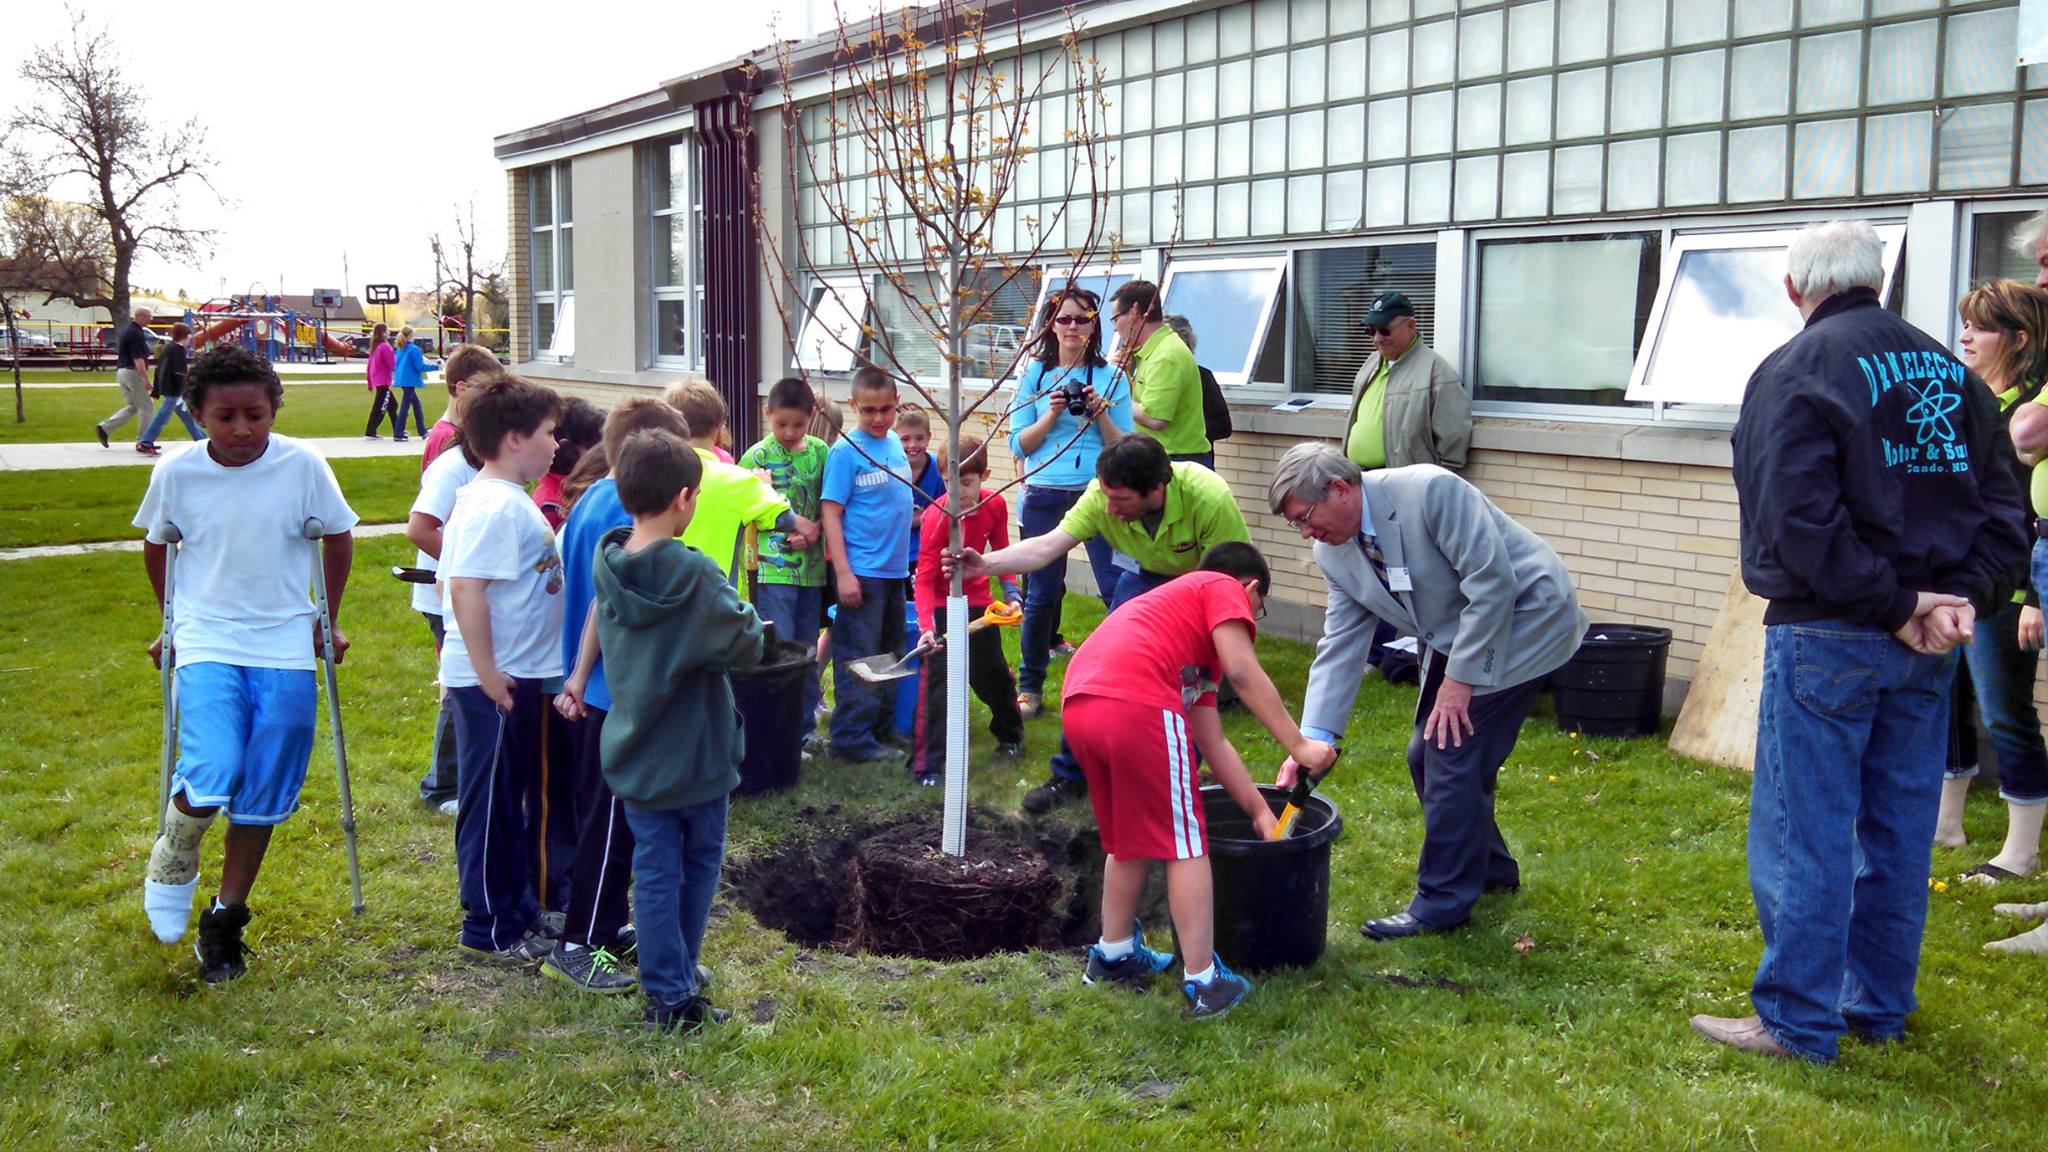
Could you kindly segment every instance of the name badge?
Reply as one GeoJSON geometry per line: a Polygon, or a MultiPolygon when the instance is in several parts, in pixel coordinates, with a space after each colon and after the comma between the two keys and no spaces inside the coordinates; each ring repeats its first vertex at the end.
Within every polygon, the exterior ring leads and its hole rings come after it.
{"type": "Polygon", "coordinates": [[[1408,568],[1404,566],[1388,568],[1388,584],[1391,591],[1398,592],[1409,592],[1413,591],[1412,579],[1408,568]]]}

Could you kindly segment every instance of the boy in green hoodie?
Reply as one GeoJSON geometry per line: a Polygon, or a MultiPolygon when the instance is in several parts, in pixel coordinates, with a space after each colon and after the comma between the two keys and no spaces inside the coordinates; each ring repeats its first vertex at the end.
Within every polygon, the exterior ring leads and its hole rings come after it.
{"type": "Polygon", "coordinates": [[[722,867],[728,798],[739,782],[742,733],[727,673],[758,666],[766,649],[765,630],[751,606],[742,602],[713,559],[677,541],[693,516],[704,467],[690,446],[671,432],[652,430],[632,434],[617,450],[612,473],[619,501],[634,523],[602,536],[594,572],[595,595],[576,667],[563,690],[576,707],[601,649],[613,700],[600,740],[600,768],[634,835],[634,888],[641,984],[648,1000],[643,1026],[658,1031],[727,1018],[706,1001],[698,962],[702,939],[722,867]]]}

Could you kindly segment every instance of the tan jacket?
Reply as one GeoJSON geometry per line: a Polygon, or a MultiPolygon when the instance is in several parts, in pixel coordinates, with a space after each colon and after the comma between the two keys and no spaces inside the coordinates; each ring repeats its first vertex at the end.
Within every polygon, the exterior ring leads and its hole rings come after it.
{"type": "MultiPolygon", "coordinates": [[[[1468,395],[1455,369],[1417,337],[1408,354],[1395,362],[1390,370],[1385,399],[1384,444],[1388,468],[1424,463],[1456,470],[1464,468],[1473,427],[1468,395]]],[[[1357,421],[1363,393],[1380,369],[1382,356],[1376,351],[1370,355],[1354,379],[1349,415],[1345,423],[1346,440],[1357,421]]]]}

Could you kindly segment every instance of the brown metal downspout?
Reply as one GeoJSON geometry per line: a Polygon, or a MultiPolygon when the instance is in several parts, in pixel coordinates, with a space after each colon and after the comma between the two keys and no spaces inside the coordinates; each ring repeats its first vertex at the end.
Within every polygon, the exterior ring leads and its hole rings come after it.
{"type": "Polygon", "coordinates": [[[735,450],[743,450],[761,437],[756,372],[758,266],[752,201],[753,140],[748,128],[752,93],[743,91],[696,104],[696,151],[704,204],[703,266],[704,286],[703,350],[706,374],[725,398],[735,450]]]}

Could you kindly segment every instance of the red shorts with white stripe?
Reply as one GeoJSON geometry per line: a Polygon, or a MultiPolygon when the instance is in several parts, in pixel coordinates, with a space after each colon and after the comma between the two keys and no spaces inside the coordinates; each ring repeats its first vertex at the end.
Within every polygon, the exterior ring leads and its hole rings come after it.
{"type": "Polygon", "coordinates": [[[1206,854],[1205,824],[1193,741],[1182,711],[1113,698],[1089,695],[1062,700],[1063,732],[1085,775],[1104,851],[1120,859],[1188,860],[1206,854]]]}

